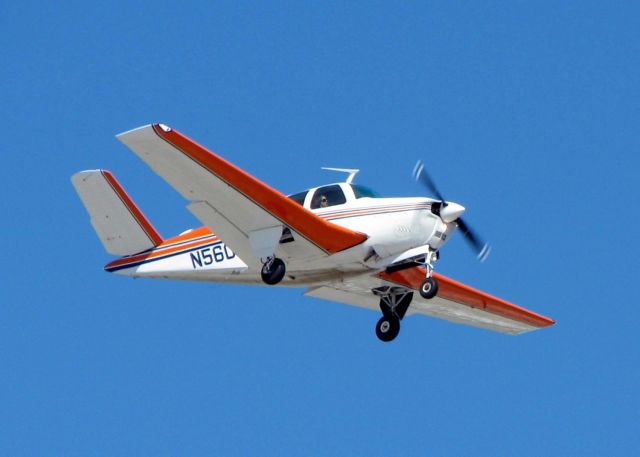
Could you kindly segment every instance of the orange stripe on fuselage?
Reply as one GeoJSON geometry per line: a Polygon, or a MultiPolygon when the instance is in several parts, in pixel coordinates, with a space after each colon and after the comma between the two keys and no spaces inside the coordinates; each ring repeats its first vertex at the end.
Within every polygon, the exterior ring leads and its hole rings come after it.
{"type": "Polygon", "coordinates": [[[104,177],[129,211],[136,221],[147,235],[154,245],[160,245],[163,241],[163,239],[156,229],[151,224],[141,211],[129,196],[124,189],[110,172],[106,170],[101,170],[101,172],[104,177]]]}
{"type": "MultiPolygon", "coordinates": [[[[434,272],[434,277],[438,282],[438,292],[437,296],[446,299],[474,308],[478,308],[497,315],[537,327],[545,327],[555,324],[554,320],[483,292],[434,272]]],[[[389,274],[382,272],[378,274],[379,278],[418,290],[425,277],[426,270],[422,267],[415,267],[389,274]]]]}
{"type": "Polygon", "coordinates": [[[317,216],[327,220],[332,220],[360,216],[386,214],[407,211],[412,211],[425,210],[431,207],[423,203],[416,205],[401,205],[385,207],[376,207],[358,208],[351,210],[345,210],[341,213],[315,213],[317,216]]]}
{"type": "Polygon", "coordinates": [[[133,264],[177,253],[179,251],[192,249],[202,245],[206,245],[219,240],[219,237],[215,236],[208,227],[202,227],[184,234],[166,240],[155,248],[145,252],[131,256],[123,257],[107,264],[104,268],[109,269],[123,266],[129,264],[133,264]],[[188,241],[195,240],[192,242],[188,241]]]}
{"type": "Polygon", "coordinates": [[[339,252],[364,242],[368,238],[365,234],[353,231],[324,220],[259,180],[175,130],[165,131],[154,123],[153,128],[157,135],[178,150],[242,194],[279,220],[284,224],[303,236],[329,254],[339,252]]]}

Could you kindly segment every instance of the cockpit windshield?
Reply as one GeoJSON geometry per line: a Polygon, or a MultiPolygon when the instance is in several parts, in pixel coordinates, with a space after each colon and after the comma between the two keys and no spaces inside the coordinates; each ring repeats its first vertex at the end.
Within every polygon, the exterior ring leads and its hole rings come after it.
{"type": "Polygon", "coordinates": [[[381,196],[376,192],[368,187],[357,184],[351,184],[354,194],[356,199],[369,197],[372,198],[378,198],[381,196]]]}
{"type": "MultiPolygon", "coordinates": [[[[318,188],[314,192],[309,205],[311,209],[317,209],[330,206],[338,205],[346,203],[346,197],[340,185],[335,184],[318,188]]],[[[380,198],[380,195],[369,187],[357,184],[349,184],[352,189],[356,199],[365,198],[380,198]]],[[[303,206],[309,191],[304,191],[295,194],[289,195],[288,198],[303,206]]]]}
{"type": "Polygon", "coordinates": [[[297,203],[304,206],[304,202],[308,191],[305,191],[291,195],[287,196],[291,199],[297,203]]]}

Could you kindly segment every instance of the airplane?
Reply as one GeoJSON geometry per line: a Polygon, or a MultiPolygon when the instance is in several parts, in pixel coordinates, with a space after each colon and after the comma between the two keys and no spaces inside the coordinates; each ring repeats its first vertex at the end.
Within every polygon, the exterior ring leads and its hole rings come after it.
{"type": "Polygon", "coordinates": [[[412,314],[421,314],[512,335],[524,333],[553,325],[554,320],[458,282],[434,271],[441,249],[457,229],[483,260],[490,249],[461,217],[466,209],[460,204],[445,200],[420,161],[413,174],[435,197],[383,198],[367,187],[354,183],[357,169],[329,169],[349,173],[346,181],[329,184],[286,196],[166,124],[151,124],[119,134],[117,138],[188,201],[187,207],[203,225],[167,239],[162,237],[112,174],[106,170],[89,170],[73,174],[71,181],[90,216],[91,223],[107,252],[118,257],[103,268],[108,272],[131,277],[218,282],[305,288],[305,296],[372,309],[382,314],[375,327],[377,337],[384,342],[393,341],[399,333],[401,319],[412,314]]]}

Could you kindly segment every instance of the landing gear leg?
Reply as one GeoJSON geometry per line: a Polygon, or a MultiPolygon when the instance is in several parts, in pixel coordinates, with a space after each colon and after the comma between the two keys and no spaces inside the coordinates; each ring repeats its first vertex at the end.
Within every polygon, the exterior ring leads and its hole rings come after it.
{"type": "Polygon", "coordinates": [[[406,313],[413,298],[413,291],[400,287],[396,287],[384,286],[372,290],[372,292],[380,297],[380,307],[383,315],[376,325],[376,335],[381,341],[388,342],[396,338],[400,330],[400,321],[406,313]]]}
{"type": "Polygon", "coordinates": [[[270,285],[274,285],[279,283],[284,277],[286,272],[286,268],[284,262],[280,259],[276,257],[269,257],[262,267],[261,273],[261,277],[264,283],[270,285]]]}
{"type": "Polygon", "coordinates": [[[423,298],[428,299],[435,297],[438,291],[438,284],[437,280],[433,276],[433,265],[438,259],[438,253],[435,251],[430,251],[426,256],[425,262],[425,266],[427,271],[425,280],[421,284],[419,291],[420,294],[423,298]]]}

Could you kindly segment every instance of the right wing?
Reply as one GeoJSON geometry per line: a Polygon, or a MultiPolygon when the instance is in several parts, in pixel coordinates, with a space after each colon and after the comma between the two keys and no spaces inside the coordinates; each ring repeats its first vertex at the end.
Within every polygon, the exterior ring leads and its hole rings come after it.
{"type": "Polygon", "coordinates": [[[367,239],[366,235],[325,221],[274,189],[178,132],[161,124],[152,124],[116,136],[191,203],[187,206],[194,215],[213,230],[250,266],[261,267],[261,252],[268,252],[269,246],[277,245],[287,228],[295,241],[286,245],[286,251],[296,260],[314,260],[339,252],[359,244],[367,239]]]}
{"type": "Polygon", "coordinates": [[[424,299],[416,292],[425,277],[425,270],[421,266],[388,274],[383,272],[376,275],[363,275],[327,285],[309,289],[305,295],[380,311],[378,298],[370,290],[385,285],[399,285],[415,291],[412,302],[408,310],[407,315],[416,313],[507,334],[515,335],[549,326],[555,323],[552,319],[541,315],[465,285],[439,274],[433,274],[439,284],[438,295],[431,299],[424,299]]]}

